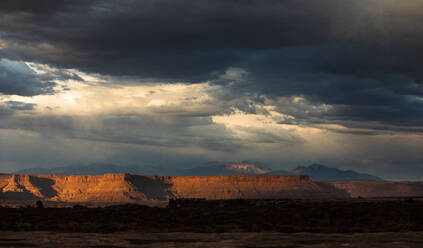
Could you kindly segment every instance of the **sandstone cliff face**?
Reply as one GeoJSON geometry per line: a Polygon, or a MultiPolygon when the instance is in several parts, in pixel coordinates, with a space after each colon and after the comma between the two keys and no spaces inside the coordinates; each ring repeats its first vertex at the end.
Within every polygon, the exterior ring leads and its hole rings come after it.
{"type": "Polygon", "coordinates": [[[8,183],[1,188],[3,198],[7,196],[14,196],[18,195],[10,193],[24,193],[38,199],[46,199],[54,201],[85,202],[83,201],[121,201],[125,199],[125,195],[132,191],[130,186],[124,180],[125,174],[119,174],[117,175],[91,176],[71,176],[49,175],[13,175],[9,176],[8,183]]]}
{"type": "Polygon", "coordinates": [[[348,197],[346,193],[334,190],[327,186],[323,187],[313,182],[306,176],[204,176],[200,177],[192,176],[177,177],[132,175],[128,174],[108,174],[101,176],[71,176],[49,175],[9,175],[6,185],[3,181],[0,197],[4,199],[11,197],[12,192],[14,197],[18,193],[26,193],[26,198],[30,196],[34,199],[43,199],[52,201],[69,202],[152,202],[166,201],[171,198],[196,198],[219,199],[254,198],[298,198],[333,197],[348,197]]]}
{"type": "Polygon", "coordinates": [[[334,190],[324,188],[310,180],[308,176],[208,176],[194,177],[171,177],[172,191],[178,198],[195,198],[218,199],[254,198],[258,199],[281,198],[307,198],[330,197],[347,197],[347,195],[334,190]]]}
{"type": "Polygon", "coordinates": [[[7,184],[2,190],[2,191],[7,192],[30,192],[37,196],[42,197],[41,193],[38,188],[33,185],[31,181],[31,176],[27,175],[20,176],[14,175],[12,175],[9,179],[7,184]]]}
{"type": "Polygon", "coordinates": [[[163,203],[172,198],[238,199],[240,198],[251,199],[304,198],[333,198],[352,197],[423,196],[423,183],[360,181],[321,183],[312,182],[308,176],[267,176],[261,175],[247,176],[148,176],[125,174],[108,174],[100,176],[73,176],[51,175],[0,175],[0,200],[25,200],[40,199],[59,202],[91,202],[118,203],[131,202],[155,205],[159,203],[163,203]]]}
{"type": "Polygon", "coordinates": [[[9,182],[11,175],[9,174],[0,174],[0,189],[6,186],[9,182]]]}
{"type": "Polygon", "coordinates": [[[125,180],[125,174],[107,174],[103,176],[47,176],[43,179],[51,179],[54,183],[51,188],[56,192],[51,199],[56,201],[79,202],[87,202],[91,201],[100,202],[104,201],[107,202],[113,202],[130,201],[134,197],[145,197],[142,195],[138,195],[135,188],[125,180]]]}

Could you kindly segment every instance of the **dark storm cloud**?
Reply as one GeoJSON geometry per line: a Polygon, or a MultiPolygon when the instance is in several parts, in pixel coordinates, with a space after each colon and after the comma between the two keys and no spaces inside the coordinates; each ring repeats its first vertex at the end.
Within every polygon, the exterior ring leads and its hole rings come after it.
{"type": "MultiPolygon", "coordinates": [[[[10,45],[11,56],[25,58],[98,72],[122,75],[134,75],[181,80],[209,80],[210,73],[223,71],[229,66],[243,62],[257,51],[294,46],[343,43],[350,42],[381,47],[379,56],[371,58],[361,51],[352,51],[363,64],[360,68],[353,67],[347,68],[351,61],[341,62],[338,68],[330,68],[334,71],[353,72],[359,70],[400,72],[419,73],[418,65],[394,60],[409,57],[408,61],[418,62],[416,56],[421,56],[420,47],[421,31],[417,24],[423,19],[421,15],[405,13],[388,7],[396,8],[395,4],[380,0],[366,1],[360,0],[350,1],[323,0],[318,2],[298,0],[272,1],[196,1],[187,0],[175,2],[166,0],[144,1],[58,1],[43,0],[32,4],[25,1],[7,1],[2,1],[1,11],[3,18],[0,26],[4,39],[19,43],[10,45]],[[45,45],[32,50],[18,45],[45,45]],[[380,7],[379,16],[366,8],[380,7]],[[389,60],[380,60],[384,56],[389,60]],[[360,56],[367,58],[364,62],[360,56]]],[[[418,4],[417,0],[407,0],[403,2],[418,4]]],[[[363,50],[373,51],[367,47],[363,50]]]]}
{"type": "MultiPolygon", "coordinates": [[[[327,124],[334,123],[352,127],[352,122],[361,122],[363,127],[370,126],[366,122],[379,122],[378,130],[383,126],[390,129],[400,130],[399,126],[408,127],[423,126],[423,85],[417,70],[412,73],[399,65],[404,62],[387,54],[383,54],[383,49],[375,46],[372,50],[368,46],[344,44],[346,45],[326,45],[294,47],[258,52],[253,59],[245,61],[242,67],[248,71],[250,77],[247,83],[241,86],[261,92],[271,99],[281,97],[300,96],[305,98],[309,106],[300,106],[291,102],[281,102],[278,106],[278,111],[296,117],[296,121],[288,120],[294,124],[327,124]],[[326,110],[311,108],[323,104],[329,105],[333,107],[326,110]],[[398,71],[390,66],[398,60],[398,71]]],[[[408,61],[411,67],[416,66],[415,62],[408,61]]]]}
{"type": "MultiPolygon", "coordinates": [[[[296,122],[305,124],[336,123],[346,126],[371,126],[375,129],[389,128],[393,130],[410,129],[423,125],[423,76],[420,66],[423,56],[423,30],[419,24],[423,22],[423,3],[419,0],[390,1],[380,0],[324,0],[316,1],[296,0],[274,1],[169,1],[165,0],[145,1],[42,1],[29,4],[25,1],[6,0],[0,3],[0,27],[1,37],[6,43],[0,54],[11,59],[32,61],[50,64],[55,66],[118,76],[131,76],[170,81],[196,82],[210,80],[217,84],[227,84],[230,80],[220,78],[228,68],[242,68],[249,74],[234,88],[233,92],[256,92],[269,98],[302,96],[312,104],[327,104],[333,106],[330,110],[317,112],[281,105],[277,110],[296,117],[296,122]]],[[[256,109],[249,103],[237,107],[248,113],[255,113],[256,109]]],[[[2,90],[13,89],[12,84],[2,90]]]]}
{"type": "Polygon", "coordinates": [[[171,80],[194,81],[209,79],[211,74],[225,70],[229,66],[241,62],[251,51],[291,45],[308,44],[327,40],[330,30],[328,17],[318,13],[315,6],[303,3],[304,9],[294,9],[302,5],[292,1],[275,1],[263,3],[256,1],[160,1],[127,1],[123,2],[111,1],[78,1],[71,5],[65,3],[61,6],[55,1],[38,1],[39,5],[34,4],[27,6],[26,2],[4,1],[2,11],[3,20],[0,26],[4,39],[16,43],[9,46],[9,56],[19,59],[31,60],[89,71],[119,75],[136,75],[171,80]],[[322,27],[317,33],[313,31],[316,26],[322,27]]]}
{"type": "MultiPolygon", "coordinates": [[[[14,61],[6,59],[0,59],[0,93],[7,95],[33,96],[38,95],[55,93],[54,87],[57,85],[53,80],[67,80],[72,79],[74,80],[83,81],[83,79],[73,73],[63,70],[49,68],[50,71],[38,74],[30,67],[26,63],[18,61],[14,61]]],[[[44,69],[38,65],[33,65],[39,69],[44,69]]]]}
{"type": "Polygon", "coordinates": [[[47,81],[47,82],[40,80],[36,74],[24,63],[20,62],[16,62],[3,59],[4,60],[0,60],[0,93],[11,95],[32,96],[42,94],[50,94],[54,92],[53,88],[57,83],[47,81]]]}

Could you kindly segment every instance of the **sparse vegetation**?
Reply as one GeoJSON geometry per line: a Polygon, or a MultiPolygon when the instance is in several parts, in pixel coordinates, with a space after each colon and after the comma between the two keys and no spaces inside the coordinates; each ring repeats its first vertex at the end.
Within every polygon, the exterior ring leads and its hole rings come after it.
{"type": "Polygon", "coordinates": [[[423,231],[423,201],[416,198],[412,200],[406,199],[363,199],[333,200],[221,200],[209,201],[203,200],[183,201],[170,208],[161,208],[130,204],[105,207],[89,208],[78,206],[67,208],[0,208],[0,230],[21,231],[48,230],[71,232],[103,232],[107,233],[119,231],[172,232],[253,232],[270,231],[290,233],[301,232],[326,233],[381,232],[398,232],[423,231]]]}
{"type": "Polygon", "coordinates": [[[36,208],[40,208],[38,209],[44,208],[43,202],[39,200],[36,202],[36,208]]]}

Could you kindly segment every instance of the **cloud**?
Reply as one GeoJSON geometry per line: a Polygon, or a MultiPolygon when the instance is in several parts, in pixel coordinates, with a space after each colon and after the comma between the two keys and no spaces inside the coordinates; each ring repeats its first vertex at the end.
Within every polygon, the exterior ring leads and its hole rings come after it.
{"type": "Polygon", "coordinates": [[[221,124],[217,124],[212,121],[211,116],[232,111],[230,107],[245,99],[233,98],[222,102],[219,95],[222,86],[212,85],[206,83],[194,85],[177,84],[147,85],[138,86],[134,85],[123,86],[116,88],[105,85],[91,85],[81,81],[73,81],[70,85],[68,90],[57,92],[53,95],[44,95],[36,96],[32,100],[37,103],[37,110],[28,114],[6,116],[6,112],[10,115],[14,111],[33,110],[36,104],[17,102],[21,97],[14,96],[3,102],[5,116],[1,119],[0,128],[12,130],[26,130],[38,133],[44,136],[55,136],[65,138],[94,141],[160,147],[165,149],[170,148],[192,149],[194,147],[217,151],[231,151],[239,149],[244,145],[238,138],[232,136],[231,131],[221,124]]]}
{"type": "Polygon", "coordinates": [[[36,104],[30,103],[21,102],[17,101],[3,101],[5,102],[0,102],[0,117],[5,116],[9,116],[19,111],[31,111],[35,109],[36,104]]]}
{"type": "MultiPolygon", "coordinates": [[[[141,84],[147,81],[196,83],[206,81],[218,84],[232,84],[230,96],[249,94],[270,98],[302,96],[314,106],[324,104],[332,107],[330,111],[316,116],[298,115],[297,121],[308,125],[316,122],[330,122],[348,126],[350,121],[359,122],[378,122],[381,126],[418,126],[422,124],[421,100],[423,96],[422,75],[419,65],[423,57],[423,32],[418,24],[423,21],[423,14],[418,11],[423,5],[419,0],[391,1],[379,0],[365,1],[349,0],[340,2],[335,0],[311,1],[192,1],[180,1],[157,0],[151,1],[117,3],[113,1],[86,1],[64,2],[45,1],[44,9],[32,4],[21,5],[4,0],[0,13],[6,22],[0,23],[0,29],[3,33],[1,55],[9,58],[49,64],[59,68],[74,68],[81,71],[119,77],[134,77],[136,82],[141,84]]],[[[32,82],[33,88],[8,84],[2,87],[3,92],[31,95],[52,92],[52,86],[32,82]]],[[[236,107],[254,114],[254,106],[245,102],[236,107]]]]}
{"type": "MultiPolygon", "coordinates": [[[[227,86],[208,83],[198,84],[162,84],[140,85],[123,84],[119,87],[115,87],[87,82],[75,81],[69,84],[69,90],[57,92],[53,95],[41,95],[31,98],[37,104],[37,108],[29,114],[2,116],[0,123],[0,129],[11,132],[24,131],[36,134],[41,138],[62,144],[67,140],[86,142],[120,147],[120,156],[126,152],[124,147],[137,147],[142,151],[159,149],[168,156],[177,156],[201,158],[231,157],[235,156],[244,157],[244,150],[254,150],[257,145],[287,143],[296,144],[302,140],[293,130],[278,129],[265,130],[267,120],[260,120],[267,111],[259,106],[255,106],[255,102],[261,102],[253,97],[232,93],[226,89],[227,86]],[[215,117],[225,115],[230,116],[246,112],[246,105],[256,108],[252,117],[256,121],[256,126],[249,127],[248,123],[242,127],[236,128],[231,125],[231,121],[222,120],[216,121],[215,117]]],[[[25,108],[12,100],[8,100],[7,104],[12,104],[17,108],[25,108]]],[[[15,96],[10,99],[20,99],[15,96]]]]}
{"type": "MultiPolygon", "coordinates": [[[[361,69],[376,70],[388,70],[416,75],[421,73],[416,63],[403,63],[412,61],[418,62],[421,35],[418,24],[422,19],[422,14],[412,10],[423,6],[419,0],[407,0],[400,3],[381,0],[363,1],[350,0],[341,2],[334,0],[323,0],[318,3],[307,1],[250,1],[246,2],[232,1],[195,1],[189,0],[174,2],[166,0],[149,1],[117,3],[113,1],[76,1],[70,5],[68,1],[60,2],[44,1],[43,8],[32,4],[19,5],[6,0],[1,9],[3,18],[8,21],[0,25],[7,46],[6,53],[11,57],[51,64],[93,72],[116,75],[129,75],[180,81],[200,81],[209,79],[212,74],[243,63],[248,59],[254,59],[257,51],[267,51],[295,46],[350,44],[363,45],[365,50],[370,51],[376,46],[389,53],[374,51],[377,56],[365,61],[361,69]],[[404,35],[410,38],[403,40],[404,35]]],[[[367,55],[361,51],[356,58],[367,55]]],[[[344,64],[340,55],[340,65],[344,64]]]]}
{"type": "Polygon", "coordinates": [[[2,103],[4,104],[2,105],[8,106],[9,109],[14,110],[33,110],[36,105],[36,104],[31,103],[27,103],[16,101],[7,101],[2,103]]]}
{"type": "Polygon", "coordinates": [[[56,86],[56,83],[50,81],[46,82],[41,81],[34,72],[25,63],[13,61],[2,59],[0,62],[0,93],[11,95],[32,96],[42,94],[52,94],[54,91],[54,86],[56,86]]]}
{"type": "MultiPolygon", "coordinates": [[[[170,153],[169,157],[185,157],[205,158],[214,155],[224,158],[232,156],[252,160],[263,160],[276,164],[298,163],[302,161],[345,164],[348,160],[360,165],[368,163],[389,164],[388,159],[400,161],[392,154],[381,160],[385,145],[400,136],[401,145],[391,144],[392,153],[410,140],[410,147],[419,147],[423,128],[423,76],[420,64],[423,59],[422,0],[389,1],[383,0],[340,0],[228,1],[184,0],[180,1],[156,0],[116,2],[112,0],[98,1],[62,1],[44,0],[33,3],[0,0],[0,90],[2,102],[0,106],[1,127],[11,132],[22,130],[35,133],[61,144],[67,140],[103,144],[121,149],[121,153],[107,156],[125,157],[127,147],[131,147],[130,157],[137,159],[137,147],[144,152],[163,149],[156,154],[170,153]]],[[[408,155],[413,158],[404,162],[414,167],[421,158],[413,149],[408,155]]]]}
{"type": "Polygon", "coordinates": [[[33,63],[27,63],[20,61],[14,61],[6,59],[0,59],[0,93],[7,95],[32,96],[56,93],[55,87],[57,86],[56,80],[63,81],[70,80],[83,81],[83,79],[74,73],[64,69],[59,69],[45,65],[33,63]]]}

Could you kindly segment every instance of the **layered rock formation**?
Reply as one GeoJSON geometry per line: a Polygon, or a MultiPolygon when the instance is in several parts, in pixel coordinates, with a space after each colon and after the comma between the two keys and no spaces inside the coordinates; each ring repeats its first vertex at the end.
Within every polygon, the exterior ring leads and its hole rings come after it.
{"type": "Polygon", "coordinates": [[[197,176],[171,177],[172,192],[173,191],[176,197],[185,198],[227,199],[248,198],[262,199],[279,198],[310,198],[333,197],[347,197],[347,194],[332,187],[324,187],[311,181],[308,176],[252,176],[245,175],[241,176],[197,176]]]}
{"type": "Polygon", "coordinates": [[[52,175],[0,175],[0,200],[4,201],[11,200],[26,200],[39,199],[57,202],[79,202],[121,203],[130,202],[153,205],[164,204],[168,199],[177,198],[235,199],[243,198],[248,199],[306,198],[340,198],[361,196],[367,197],[406,196],[423,196],[423,183],[391,182],[362,181],[340,182],[321,182],[317,183],[310,180],[308,176],[227,176],[148,176],[125,174],[106,174],[101,176],[74,176],[52,175]]]}
{"type": "Polygon", "coordinates": [[[155,203],[173,198],[195,198],[218,199],[257,198],[305,198],[328,197],[348,197],[345,192],[326,185],[322,186],[313,182],[306,176],[185,176],[177,177],[132,175],[128,174],[107,174],[102,176],[72,176],[50,175],[12,175],[2,179],[0,197],[4,199],[17,197],[21,193],[36,199],[43,199],[51,201],[70,202],[132,202],[155,203]]]}
{"type": "Polygon", "coordinates": [[[400,182],[378,181],[339,181],[337,182],[333,182],[327,183],[332,186],[346,191],[351,197],[363,197],[367,198],[376,197],[423,197],[423,182],[400,182]]]}

